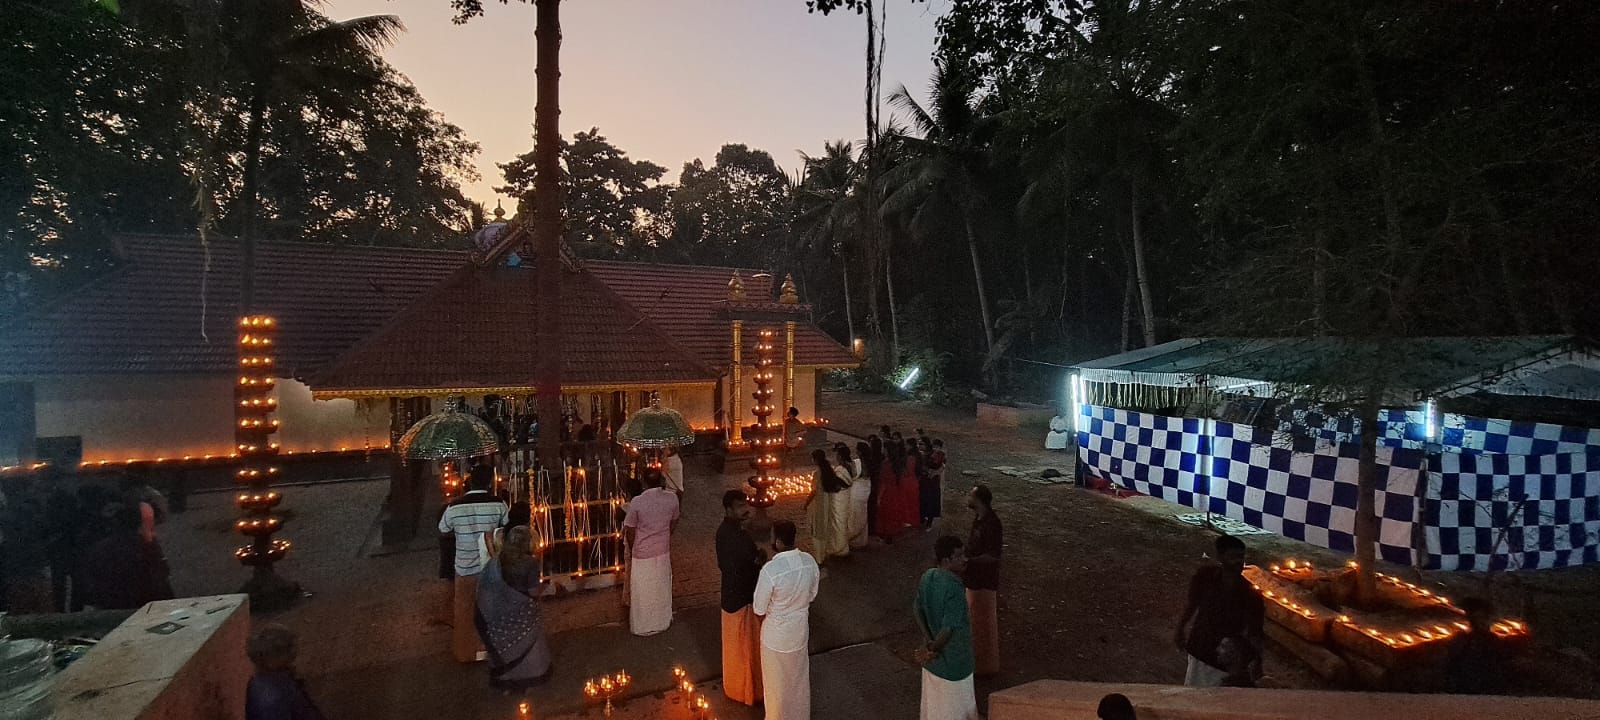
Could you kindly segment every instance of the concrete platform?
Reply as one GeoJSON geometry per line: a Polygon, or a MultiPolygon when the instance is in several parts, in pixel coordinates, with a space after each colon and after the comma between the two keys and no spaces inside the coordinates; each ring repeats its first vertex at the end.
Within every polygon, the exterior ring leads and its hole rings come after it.
{"type": "Polygon", "coordinates": [[[1470,718],[1477,720],[1588,720],[1600,718],[1600,701],[1558,698],[1375,693],[1235,688],[1192,688],[1165,685],[1093,683],[1042,680],[991,694],[989,720],[1075,720],[1094,717],[1100,699],[1109,693],[1121,693],[1131,699],[1140,720],[1372,720],[1376,719],[1451,720],[1470,718]]]}

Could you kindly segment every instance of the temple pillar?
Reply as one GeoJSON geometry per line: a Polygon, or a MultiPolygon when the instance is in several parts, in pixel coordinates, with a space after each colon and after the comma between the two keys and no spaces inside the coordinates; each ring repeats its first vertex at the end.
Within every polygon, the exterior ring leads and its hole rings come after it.
{"type": "Polygon", "coordinates": [[[742,419],[740,413],[740,398],[742,394],[741,360],[742,350],[742,320],[733,320],[731,324],[732,336],[729,400],[730,406],[728,416],[730,442],[737,443],[742,442],[742,419]]]}
{"type": "Polygon", "coordinates": [[[795,341],[796,321],[786,321],[785,326],[785,340],[783,401],[781,405],[781,411],[786,419],[789,408],[795,406],[795,341]]]}

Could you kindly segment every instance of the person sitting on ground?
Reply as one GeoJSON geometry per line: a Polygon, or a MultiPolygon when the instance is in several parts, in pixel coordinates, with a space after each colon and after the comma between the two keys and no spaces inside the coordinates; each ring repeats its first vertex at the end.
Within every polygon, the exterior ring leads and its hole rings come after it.
{"type": "Polygon", "coordinates": [[[1118,693],[1113,693],[1105,696],[1100,700],[1097,710],[1097,720],[1136,720],[1135,710],[1131,702],[1125,695],[1118,693]]]}
{"type": "Polygon", "coordinates": [[[1218,657],[1225,638],[1234,640],[1238,651],[1246,654],[1246,663],[1252,680],[1260,676],[1263,642],[1264,608],[1262,598],[1242,575],[1245,559],[1245,544],[1236,537],[1224,535],[1218,537],[1215,544],[1217,563],[1199,569],[1191,579],[1187,600],[1175,636],[1175,644],[1188,655],[1188,665],[1184,685],[1194,687],[1218,687],[1229,677],[1228,664],[1218,657]]]}
{"type": "Polygon", "coordinates": [[[281,625],[269,623],[256,629],[247,642],[246,653],[255,670],[247,685],[245,714],[246,720],[323,720],[323,716],[306,691],[302,682],[294,673],[293,666],[295,659],[295,638],[292,632],[281,625]]]}

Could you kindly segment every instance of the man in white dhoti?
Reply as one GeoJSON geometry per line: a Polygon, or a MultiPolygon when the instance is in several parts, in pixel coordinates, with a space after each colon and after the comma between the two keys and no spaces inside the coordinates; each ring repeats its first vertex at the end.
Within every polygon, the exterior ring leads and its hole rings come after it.
{"type": "Polygon", "coordinates": [[[670,540],[679,518],[679,500],[676,494],[661,487],[663,476],[659,469],[650,468],[643,473],[642,480],[647,489],[627,504],[624,533],[631,555],[628,583],[630,600],[630,629],[633,634],[643,636],[653,635],[667,629],[672,621],[672,573],[670,555],[670,540]]]}
{"type": "Polygon", "coordinates": [[[761,670],[766,720],[811,720],[808,643],[809,635],[809,607],[818,593],[820,570],[814,558],[796,548],[797,529],[793,522],[779,519],[772,524],[774,557],[760,569],[752,605],[754,612],[764,618],[761,628],[761,670]]]}
{"type": "Polygon", "coordinates": [[[685,490],[684,464],[677,448],[671,446],[665,450],[664,469],[664,487],[678,495],[680,500],[685,490]]]}
{"type": "Polygon", "coordinates": [[[960,574],[965,570],[966,562],[960,539],[946,534],[935,541],[936,566],[925,572],[920,580],[914,609],[917,622],[923,633],[926,644],[914,652],[915,661],[923,667],[920,720],[978,720],[973,677],[975,668],[967,601],[960,574]]]}

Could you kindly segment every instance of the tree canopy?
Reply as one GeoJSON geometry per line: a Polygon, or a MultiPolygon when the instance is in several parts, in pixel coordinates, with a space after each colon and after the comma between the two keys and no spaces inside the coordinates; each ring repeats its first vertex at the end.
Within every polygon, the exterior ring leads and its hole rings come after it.
{"type": "MultiPolygon", "coordinates": [[[[18,0],[0,28],[0,62],[5,98],[0,110],[0,277],[5,278],[0,317],[110,266],[110,235],[116,232],[193,233],[209,214],[220,232],[237,233],[242,229],[242,193],[254,53],[246,45],[252,23],[229,24],[243,12],[262,8],[251,0],[215,0],[180,12],[177,4],[157,1],[133,4],[120,17],[101,4],[18,0]],[[194,180],[204,173],[208,196],[200,198],[194,180]]],[[[365,82],[320,82],[269,96],[263,115],[260,161],[260,236],[265,239],[436,246],[455,243],[467,226],[469,206],[460,185],[473,177],[472,158],[478,147],[425,103],[416,89],[369,48],[354,44],[319,49],[308,64],[280,74],[281,81],[309,80],[308,71],[336,69],[365,82]]],[[[332,22],[308,9],[300,21],[311,31],[332,22]]]]}

